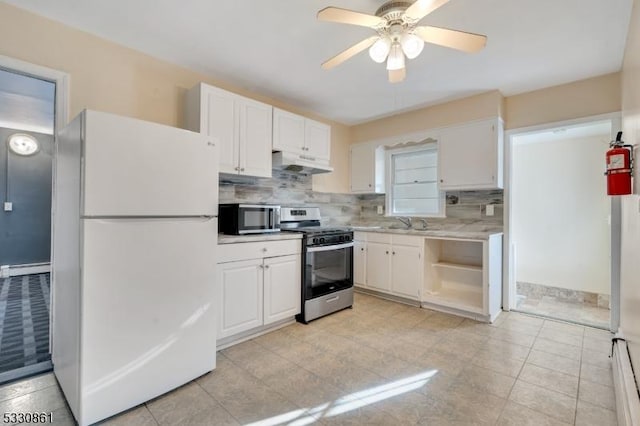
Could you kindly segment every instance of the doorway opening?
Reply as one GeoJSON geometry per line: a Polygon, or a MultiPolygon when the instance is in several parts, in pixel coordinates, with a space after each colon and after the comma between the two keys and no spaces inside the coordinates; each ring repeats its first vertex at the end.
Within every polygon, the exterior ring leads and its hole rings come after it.
{"type": "Polygon", "coordinates": [[[54,137],[56,125],[56,83],[9,69],[0,68],[0,192],[2,199],[0,211],[0,384],[5,382],[51,369],[50,339],[51,279],[52,186],[53,178],[54,137]]]}
{"type": "Polygon", "coordinates": [[[511,279],[511,309],[523,312],[605,329],[609,329],[611,324],[612,276],[611,242],[612,204],[606,193],[606,182],[604,174],[604,155],[608,148],[612,133],[612,119],[542,129],[513,135],[510,144],[509,228],[511,279]]]}

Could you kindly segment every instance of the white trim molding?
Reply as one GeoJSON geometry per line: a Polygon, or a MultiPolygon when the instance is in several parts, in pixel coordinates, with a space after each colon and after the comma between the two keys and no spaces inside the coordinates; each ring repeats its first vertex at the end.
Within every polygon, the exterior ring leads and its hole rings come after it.
{"type": "Polygon", "coordinates": [[[56,87],[55,102],[55,126],[56,132],[64,127],[68,124],[69,117],[70,97],[70,77],[68,73],[63,72],[39,65],[34,64],[6,56],[0,55],[0,68],[8,71],[26,75],[49,81],[55,83],[56,87]]]}
{"type": "MultiPolygon", "coordinates": [[[[2,55],[0,55],[0,69],[25,75],[52,82],[55,84],[55,107],[54,112],[55,116],[54,127],[54,154],[52,180],[51,229],[51,264],[55,263],[55,253],[53,249],[54,234],[55,230],[53,226],[55,222],[54,217],[56,213],[55,196],[56,167],[55,154],[57,151],[57,133],[68,124],[70,112],[70,75],[65,72],[2,55]]],[[[52,347],[54,338],[52,331],[54,319],[52,313],[54,312],[56,279],[55,274],[51,272],[50,281],[50,286],[51,290],[50,295],[51,308],[50,320],[49,324],[50,328],[49,351],[54,352],[52,347]]]]}
{"type": "Polygon", "coordinates": [[[640,425],[640,398],[636,384],[633,370],[628,351],[627,343],[620,335],[616,335],[613,346],[613,354],[612,358],[614,387],[616,403],[616,409],[619,426],[635,426],[640,425]]]}
{"type": "Polygon", "coordinates": [[[11,265],[4,265],[0,266],[0,278],[4,278],[9,277],[43,273],[47,273],[51,271],[51,263],[35,263],[33,264],[11,265]]]}
{"type": "MultiPolygon", "coordinates": [[[[513,184],[512,173],[513,137],[560,127],[570,127],[595,122],[610,121],[612,126],[612,139],[620,128],[621,120],[621,112],[617,112],[579,118],[520,128],[505,130],[504,183],[504,214],[503,219],[504,233],[503,256],[503,310],[510,310],[516,307],[515,259],[517,255],[513,240],[511,229],[512,218],[511,213],[511,189],[513,184]]],[[[611,276],[611,330],[615,332],[619,323],[619,308],[620,304],[619,295],[619,271],[615,271],[615,265],[619,265],[619,250],[612,249],[611,262],[612,267],[611,276]]],[[[620,228],[620,217],[614,214],[620,210],[613,205],[611,215],[612,248],[615,247],[616,240],[619,244],[619,237],[616,233],[620,228]]]]}

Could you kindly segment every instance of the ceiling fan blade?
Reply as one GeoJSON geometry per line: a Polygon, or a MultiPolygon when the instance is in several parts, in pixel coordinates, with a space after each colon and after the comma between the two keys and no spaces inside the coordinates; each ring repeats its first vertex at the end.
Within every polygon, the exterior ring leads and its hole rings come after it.
{"type": "Polygon", "coordinates": [[[396,83],[400,82],[404,80],[406,76],[406,68],[400,68],[402,69],[394,70],[389,70],[388,74],[389,82],[392,83],[396,83]]]}
{"type": "Polygon", "coordinates": [[[486,46],[487,37],[483,35],[436,27],[428,26],[415,27],[415,33],[426,42],[455,49],[470,53],[477,52],[486,46]]]}
{"type": "Polygon", "coordinates": [[[324,21],[328,21],[375,28],[377,26],[386,24],[386,20],[379,17],[341,8],[332,7],[328,7],[321,10],[317,13],[317,19],[324,21]]]}
{"type": "Polygon", "coordinates": [[[406,10],[404,14],[405,19],[414,22],[418,22],[430,13],[448,2],[450,0],[417,0],[408,8],[406,10]]]}
{"type": "Polygon", "coordinates": [[[372,36],[350,47],[337,55],[326,61],[322,65],[322,69],[330,69],[340,64],[348,59],[373,45],[379,37],[377,36],[372,36]]]}

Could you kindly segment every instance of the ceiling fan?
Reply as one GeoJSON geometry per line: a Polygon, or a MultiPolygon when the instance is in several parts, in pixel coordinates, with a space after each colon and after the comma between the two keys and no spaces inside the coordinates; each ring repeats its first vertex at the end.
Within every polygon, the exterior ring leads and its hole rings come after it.
{"type": "Polygon", "coordinates": [[[425,42],[447,47],[471,53],[481,50],[486,44],[487,36],[449,29],[430,26],[418,26],[419,21],[429,14],[450,0],[428,0],[406,1],[391,0],[384,4],[372,15],[335,7],[328,7],[319,11],[316,17],[320,20],[369,27],[375,30],[378,34],[361,41],[321,64],[323,69],[331,69],[364,50],[368,48],[370,57],[377,63],[382,63],[386,61],[389,81],[393,83],[402,81],[406,77],[405,56],[410,59],[416,58],[422,51],[425,42]]]}

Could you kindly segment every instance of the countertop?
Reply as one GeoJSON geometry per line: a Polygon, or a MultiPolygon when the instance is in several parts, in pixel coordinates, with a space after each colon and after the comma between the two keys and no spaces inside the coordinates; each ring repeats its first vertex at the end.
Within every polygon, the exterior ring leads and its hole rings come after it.
{"type": "Polygon", "coordinates": [[[218,244],[242,243],[249,242],[272,241],[279,240],[302,239],[302,233],[290,232],[277,232],[275,233],[252,234],[246,235],[232,235],[218,234],[218,244]]]}
{"type": "Polygon", "coordinates": [[[416,229],[391,228],[371,226],[351,226],[355,232],[369,232],[382,233],[399,234],[421,236],[427,238],[450,238],[463,239],[486,240],[492,235],[501,234],[503,232],[500,228],[471,225],[456,225],[458,226],[428,229],[424,230],[416,229]]]}

